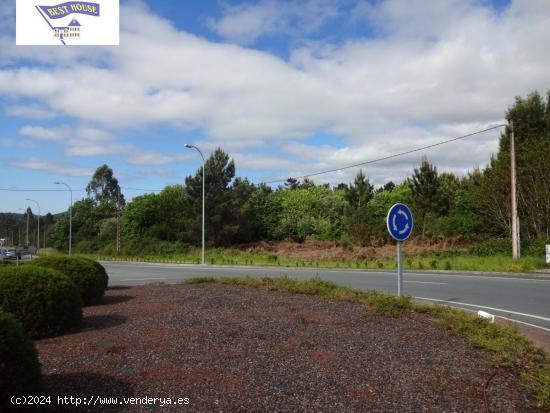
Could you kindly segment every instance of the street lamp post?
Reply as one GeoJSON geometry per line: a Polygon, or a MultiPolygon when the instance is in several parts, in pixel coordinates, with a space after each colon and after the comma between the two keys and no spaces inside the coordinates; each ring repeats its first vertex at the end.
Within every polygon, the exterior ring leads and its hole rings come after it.
{"type": "Polygon", "coordinates": [[[185,147],[192,148],[196,149],[199,153],[203,161],[202,182],[202,265],[205,265],[205,159],[202,153],[199,148],[194,145],[189,144],[185,144],[185,147]]]}
{"type": "Polygon", "coordinates": [[[40,242],[40,219],[41,211],[39,203],[35,200],[26,198],[28,199],[25,200],[33,202],[37,205],[38,209],[38,215],[37,222],[38,220],[37,231],[37,244],[36,246],[38,251],[40,242]]]}
{"type": "Polygon", "coordinates": [[[69,236],[69,256],[71,256],[72,250],[72,216],[73,196],[71,187],[67,184],[63,182],[54,182],[54,184],[59,185],[64,185],[69,189],[70,193],[70,202],[69,217],[70,221],[69,236]]]}

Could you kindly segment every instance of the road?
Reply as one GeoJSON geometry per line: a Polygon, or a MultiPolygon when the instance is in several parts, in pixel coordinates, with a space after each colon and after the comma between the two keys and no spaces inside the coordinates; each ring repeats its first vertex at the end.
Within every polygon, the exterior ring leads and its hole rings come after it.
{"type": "MultiPolygon", "coordinates": [[[[488,273],[469,274],[452,272],[441,273],[427,272],[404,272],[404,292],[427,302],[438,302],[477,311],[482,310],[498,316],[541,328],[550,332],[550,277],[496,275],[488,273]]],[[[199,276],[241,276],[274,277],[287,276],[301,280],[316,277],[361,290],[372,289],[395,294],[397,286],[397,276],[394,272],[372,270],[291,268],[239,266],[206,266],[186,264],[159,264],[116,262],[102,262],[110,277],[109,285],[137,285],[156,282],[177,283],[187,278],[199,276]]]]}

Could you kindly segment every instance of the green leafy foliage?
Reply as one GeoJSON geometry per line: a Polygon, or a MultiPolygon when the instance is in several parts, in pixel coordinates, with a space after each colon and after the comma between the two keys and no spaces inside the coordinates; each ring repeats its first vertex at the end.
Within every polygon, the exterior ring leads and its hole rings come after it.
{"type": "Polygon", "coordinates": [[[444,203],[442,199],[443,194],[441,190],[441,186],[436,167],[428,162],[427,158],[423,158],[420,168],[414,170],[413,176],[408,180],[408,184],[411,191],[411,198],[414,210],[417,215],[422,236],[424,237],[426,226],[426,218],[428,214],[438,215],[445,207],[444,203]]]}
{"type": "Polygon", "coordinates": [[[281,239],[291,239],[302,243],[306,238],[320,239],[337,239],[343,230],[343,216],[345,204],[342,193],[334,192],[324,186],[320,187],[310,186],[305,188],[290,189],[271,193],[273,204],[278,205],[279,222],[274,231],[277,237],[281,239]]]}
{"type": "Polygon", "coordinates": [[[123,206],[125,202],[124,197],[120,189],[117,178],[114,177],[112,169],[105,164],[104,164],[97,168],[91,180],[87,186],[86,189],[88,196],[93,196],[94,199],[101,204],[110,204],[114,208],[123,206]]]}
{"type": "Polygon", "coordinates": [[[13,315],[0,310],[0,410],[7,412],[11,411],[15,408],[10,402],[11,396],[32,395],[39,395],[42,389],[42,383],[41,368],[36,350],[34,344],[24,331],[22,325],[13,315]]]}
{"type": "Polygon", "coordinates": [[[512,250],[511,240],[507,239],[492,239],[477,244],[472,247],[470,251],[472,254],[480,256],[510,255],[512,250]]]}
{"type": "Polygon", "coordinates": [[[399,297],[375,291],[369,291],[362,294],[360,301],[364,306],[367,314],[384,316],[397,317],[401,316],[404,312],[412,308],[411,298],[408,296],[403,296],[399,297]]]}
{"type": "Polygon", "coordinates": [[[57,270],[68,277],[75,283],[79,290],[84,305],[92,305],[100,302],[108,285],[108,276],[104,268],[97,262],[87,258],[60,256],[46,256],[34,260],[25,266],[30,265],[57,270]]]}
{"type": "Polygon", "coordinates": [[[64,332],[78,326],[82,317],[82,301],[77,287],[69,277],[55,270],[27,265],[16,267],[0,268],[0,309],[14,314],[23,325],[26,331],[31,337],[36,338],[49,336],[64,332]]]}

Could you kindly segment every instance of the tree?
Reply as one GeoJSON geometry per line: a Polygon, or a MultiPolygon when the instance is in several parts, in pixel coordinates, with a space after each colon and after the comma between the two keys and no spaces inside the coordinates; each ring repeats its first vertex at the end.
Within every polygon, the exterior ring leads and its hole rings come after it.
{"type": "Polygon", "coordinates": [[[428,162],[427,158],[423,157],[420,168],[414,170],[413,176],[407,180],[411,193],[413,207],[420,218],[422,233],[423,238],[425,235],[426,216],[430,213],[439,214],[443,210],[441,201],[440,184],[436,167],[428,162]]]}
{"type": "MultiPolygon", "coordinates": [[[[100,211],[97,207],[97,203],[94,199],[88,198],[74,202],[72,209],[72,239],[74,244],[81,242],[86,242],[93,245],[94,247],[98,247],[97,237],[99,232],[99,223],[103,217],[100,211]]],[[[64,250],[68,247],[69,231],[69,214],[67,211],[56,223],[51,236],[55,248],[64,250]]]]}
{"type": "Polygon", "coordinates": [[[290,177],[285,181],[284,186],[287,189],[297,189],[299,186],[300,185],[298,180],[296,178],[290,177]]]}
{"type": "Polygon", "coordinates": [[[354,184],[349,187],[346,198],[351,207],[356,208],[361,208],[362,206],[366,206],[374,194],[374,186],[370,183],[369,178],[364,175],[362,169],[360,169],[354,180],[354,184]]]}
{"type": "Polygon", "coordinates": [[[257,239],[276,239],[280,234],[278,230],[282,212],[281,199],[268,185],[262,184],[250,195],[246,207],[250,212],[254,230],[256,234],[257,239]]]}
{"type": "Polygon", "coordinates": [[[337,235],[341,231],[343,215],[343,200],[341,194],[333,194],[331,190],[323,186],[315,187],[301,188],[293,190],[280,190],[271,194],[271,206],[275,211],[278,220],[275,224],[274,233],[276,238],[293,240],[302,242],[308,238],[326,239],[332,234],[337,235]]]}
{"type": "Polygon", "coordinates": [[[108,204],[121,208],[125,203],[124,196],[120,191],[120,187],[117,179],[113,175],[113,171],[105,164],[97,168],[91,180],[87,186],[86,190],[89,197],[93,195],[94,199],[101,205],[108,204]]]}
{"type": "MultiPolygon", "coordinates": [[[[230,198],[229,194],[230,184],[235,176],[235,168],[234,161],[221,148],[217,148],[211,156],[205,161],[205,186],[206,210],[205,217],[206,237],[208,242],[212,242],[215,245],[220,245],[223,241],[221,237],[223,227],[229,221],[230,209],[229,211],[230,198]]],[[[202,201],[202,166],[194,176],[188,176],[186,179],[186,185],[191,201],[191,206],[196,215],[195,224],[196,232],[200,237],[201,229],[202,201]]]]}
{"type": "Polygon", "coordinates": [[[439,206],[440,208],[438,212],[442,215],[446,215],[453,206],[454,206],[455,196],[460,187],[460,181],[453,173],[449,172],[445,172],[440,174],[438,178],[439,184],[440,202],[439,206]]]}
{"type": "Polygon", "coordinates": [[[521,227],[520,232],[522,241],[550,237],[550,170],[547,165],[550,158],[550,118],[549,101],[545,102],[538,93],[534,92],[525,99],[516,96],[514,105],[507,111],[506,116],[509,124],[500,139],[499,152],[491,158],[490,164],[483,172],[481,181],[474,197],[474,204],[484,220],[484,225],[496,236],[509,236],[511,232],[510,146],[511,125],[513,121],[515,138],[518,211],[521,227]]]}
{"type": "Polygon", "coordinates": [[[136,239],[151,237],[156,236],[154,226],[158,224],[160,215],[160,208],[159,195],[155,194],[145,194],[136,197],[125,207],[123,215],[123,233],[125,238],[136,239]]]}

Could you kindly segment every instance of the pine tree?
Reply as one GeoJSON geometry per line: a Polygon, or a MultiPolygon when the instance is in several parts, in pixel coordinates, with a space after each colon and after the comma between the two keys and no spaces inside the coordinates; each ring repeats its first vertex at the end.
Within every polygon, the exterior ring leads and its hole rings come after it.
{"type": "Polygon", "coordinates": [[[423,238],[425,234],[426,217],[428,213],[432,213],[439,214],[442,208],[440,193],[440,184],[436,167],[428,162],[427,158],[423,156],[420,168],[414,170],[413,177],[408,179],[408,184],[411,190],[413,206],[416,212],[420,217],[423,238]]]}

